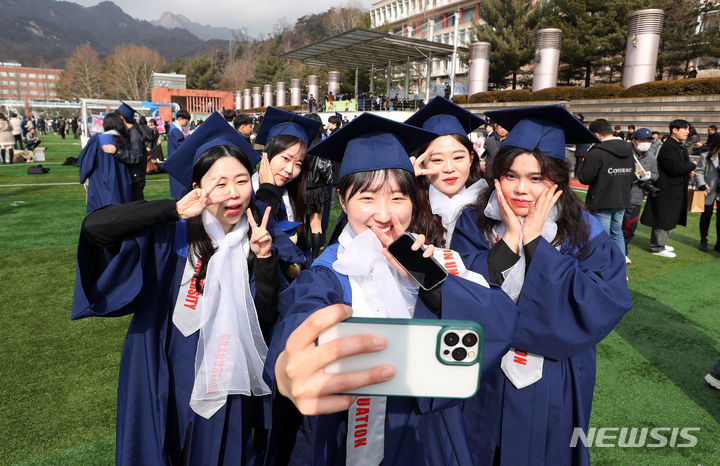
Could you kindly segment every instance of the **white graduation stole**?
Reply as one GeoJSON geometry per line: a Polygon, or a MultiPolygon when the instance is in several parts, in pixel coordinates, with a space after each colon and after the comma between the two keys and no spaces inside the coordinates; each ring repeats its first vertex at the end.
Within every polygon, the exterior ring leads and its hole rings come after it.
{"type": "Polygon", "coordinates": [[[196,288],[196,280],[192,278],[197,274],[201,266],[201,262],[198,258],[197,265],[193,264],[190,253],[188,255],[175,305],[172,319],[173,323],[186,338],[201,328],[202,323],[201,316],[201,311],[202,295],[196,288]]]}

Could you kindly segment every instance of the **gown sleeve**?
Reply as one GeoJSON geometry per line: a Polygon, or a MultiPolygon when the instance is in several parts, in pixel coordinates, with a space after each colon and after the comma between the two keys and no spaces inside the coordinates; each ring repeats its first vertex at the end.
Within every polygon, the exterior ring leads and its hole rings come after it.
{"type": "Polygon", "coordinates": [[[179,220],[176,208],[176,202],[171,199],[166,200],[148,201],[136,201],[118,205],[112,205],[93,211],[83,221],[81,229],[82,234],[91,242],[97,246],[113,250],[117,250],[124,239],[131,235],[139,233],[150,227],[179,220]]]}
{"type": "Polygon", "coordinates": [[[517,302],[519,313],[517,327],[512,343],[514,347],[553,359],[562,359],[587,350],[599,343],[616,325],[632,305],[627,285],[624,256],[607,234],[603,231],[590,240],[588,253],[580,259],[559,251],[544,239],[540,239],[528,268],[522,290],[517,302]]]}
{"type": "Polygon", "coordinates": [[[261,183],[256,193],[256,198],[265,204],[271,207],[271,213],[274,218],[278,219],[278,212],[284,191],[284,188],[276,186],[270,183],[261,183]]]}
{"type": "Polygon", "coordinates": [[[76,319],[92,316],[111,317],[129,314],[137,311],[136,299],[144,286],[146,273],[164,282],[171,281],[176,270],[182,271],[182,267],[177,267],[178,257],[187,257],[187,248],[185,222],[175,222],[174,201],[138,201],[132,203],[108,206],[90,213],[83,223],[78,244],[76,277],[71,318],[76,319]],[[107,224],[102,224],[102,218],[107,218],[107,224]]]}

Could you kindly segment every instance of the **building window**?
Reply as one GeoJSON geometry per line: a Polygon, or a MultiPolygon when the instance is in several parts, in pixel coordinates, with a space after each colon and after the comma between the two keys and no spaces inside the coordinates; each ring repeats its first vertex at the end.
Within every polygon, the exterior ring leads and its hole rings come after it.
{"type": "Polygon", "coordinates": [[[29,75],[28,73],[28,78],[35,79],[37,78],[37,75],[34,73],[30,73],[29,75]]]}
{"type": "Polygon", "coordinates": [[[25,73],[20,73],[19,77],[22,78],[27,78],[27,74],[25,73]]]}
{"type": "Polygon", "coordinates": [[[5,77],[9,76],[8,75],[7,72],[0,72],[0,76],[5,77]]]}
{"type": "Polygon", "coordinates": [[[21,81],[20,84],[21,87],[27,87],[28,85],[29,84],[25,81],[21,81]]]}
{"type": "Polygon", "coordinates": [[[9,72],[8,75],[10,77],[16,77],[16,73],[14,72],[9,72]]]}
{"type": "Polygon", "coordinates": [[[54,83],[50,83],[49,82],[48,87],[53,88],[57,87],[56,86],[56,84],[54,83]]]}
{"type": "Polygon", "coordinates": [[[46,77],[46,75],[44,74],[39,74],[38,77],[40,79],[45,79],[46,77]]]}
{"type": "Polygon", "coordinates": [[[38,95],[38,91],[32,90],[30,91],[30,95],[34,95],[36,96],[38,95]]]}
{"type": "Polygon", "coordinates": [[[475,14],[475,8],[474,6],[472,7],[463,9],[462,14],[462,24],[465,24],[470,23],[474,20],[475,14]]]}
{"type": "Polygon", "coordinates": [[[17,82],[15,81],[10,81],[10,85],[13,86],[17,85],[17,82]]]}

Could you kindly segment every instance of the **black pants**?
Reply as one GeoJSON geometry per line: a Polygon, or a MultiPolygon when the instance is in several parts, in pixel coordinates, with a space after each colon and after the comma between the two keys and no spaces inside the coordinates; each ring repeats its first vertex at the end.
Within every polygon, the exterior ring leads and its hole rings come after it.
{"type": "Polygon", "coordinates": [[[622,227],[623,231],[625,247],[625,253],[627,256],[628,252],[627,248],[629,244],[633,238],[638,225],[638,222],[641,210],[642,205],[632,205],[630,208],[626,209],[624,214],[622,227]]]}
{"type": "MultiPolygon", "coordinates": [[[[705,205],[704,211],[701,215],[699,226],[701,239],[707,239],[710,224],[713,211],[713,204],[709,205],[705,205]]],[[[716,245],[720,245],[720,216],[716,215],[716,245]]]]}
{"type": "Polygon", "coordinates": [[[134,181],[133,181],[132,185],[133,197],[133,201],[144,200],[144,196],[143,191],[145,184],[145,179],[134,181]]]}
{"type": "Polygon", "coordinates": [[[22,150],[23,146],[23,141],[22,134],[14,134],[14,143],[13,148],[15,148],[19,150],[22,150]]]}
{"type": "Polygon", "coordinates": [[[33,142],[28,141],[26,144],[26,150],[32,151],[33,150],[40,145],[41,141],[39,140],[35,141],[31,141],[33,142]]]}

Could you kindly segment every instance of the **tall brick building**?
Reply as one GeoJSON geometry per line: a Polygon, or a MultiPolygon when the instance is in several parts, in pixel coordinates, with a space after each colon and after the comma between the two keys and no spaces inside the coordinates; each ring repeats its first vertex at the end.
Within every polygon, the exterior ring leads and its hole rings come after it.
{"type": "Polygon", "coordinates": [[[31,100],[59,100],[57,96],[57,86],[62,70],[45,68],[23,67],[20,63],[10,62],[0,62],[0,99],[31,100]]]}

